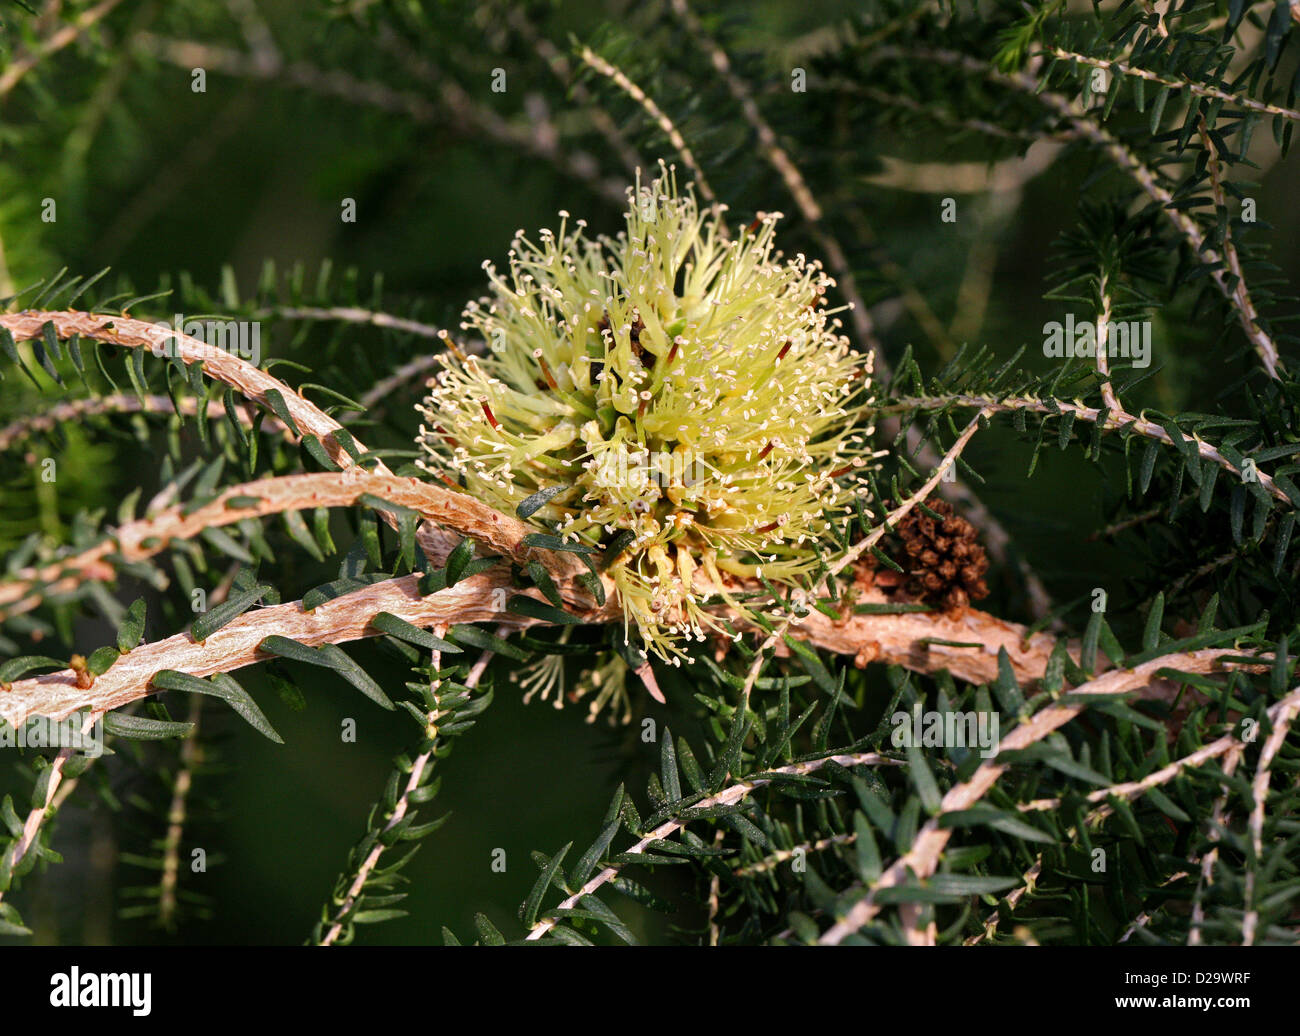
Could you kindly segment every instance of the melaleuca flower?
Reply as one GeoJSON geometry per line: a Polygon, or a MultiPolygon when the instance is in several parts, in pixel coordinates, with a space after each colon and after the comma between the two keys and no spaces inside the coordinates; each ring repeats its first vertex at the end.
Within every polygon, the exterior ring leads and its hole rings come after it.
{"type": "Polygon", "coordinates": [[[657,654],[679,661],[681,640],[718,626],[704,606],[714,593],[736,604],[728,588],[755,578],[792,588],[817,568],[816,549],[830,543],[830,525],[862,489],[862,470],[868,462],[870,359],[852,351],[823,295],[835,282],[803,255],[788,260],[773,247],[777,213],[764,214],[739,233],[728,233],[720,205],[704,212],[667,169],[659,180],[630,189],[625,233],[591,240],[564,212],[558,234],[543,229],[535,242],[518,232],[505,275],[486,262],[492,293],[466,308],[461,328],[481,335],[489,349],[481,359],[451,345],[421,407],[422,468],[507,513],[542,488],[563,487],[528,520],[554,534],[616,554],[608,567],[630,628],[657,654]]]}

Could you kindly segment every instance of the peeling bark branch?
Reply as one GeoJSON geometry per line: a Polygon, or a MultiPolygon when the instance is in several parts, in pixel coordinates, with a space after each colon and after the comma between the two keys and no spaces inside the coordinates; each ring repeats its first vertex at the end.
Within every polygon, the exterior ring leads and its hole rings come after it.
{"type": "Polygon", "coordinates": [[[381,634],[368,624],[379,612],[389,612],[424,628],[494,620],[518,629],[533,624],[535,620],[493,610],[492,588],[509,586],[508,571],[473,576],[437,594],[421,596],[416,575],[382,582],[322,604],[309,613],[297,602],[254,610],[237,618],[199,644],[188,632],[136,648],[122,657],[87,690],[78,690],[74,672],[67,670],[14,682],[8,694],[0,690],[0,716],[14,724],[32,715],[62,718],[79,709],[112,710],[153,693],[150,681],[159,670],[172,669],[200,677],[235,670],[271,658],[257,649],[267,636],[280,635],[313,647],[328,643],[339,644],[381,634]]]}
{"type": "Polygon", "coordinates": [[[173,541],[193,538],[206,529],[281,512],[311,508],[352,506],[365,494],[418,511],[422,517],[476,539],[495,550],[521,561],[538,554],[555,577],[566,580],[583,569],[571,555],[530,549],[522,540],[532,529],[517,519],[499,512],[465,494],[413,478],[372,474],[354,467],[339,473],[320,473],[264,479],[229,487],[211,502],[187,513],[187,505],[177,504],[160,513],[122,526],[107,540],[75,556],[19,573],[20,581],[0,584],[0,620],[35,608],[44,597],[71,592],[88,579],[109,579],[114,573],[113,561],[138,562],[163,552],[173,541]]]}
{"type": "MultiPolygon", "coordinates": [[[[380,612],[388,612],[424,629],[487,621],[516,630],[544,623],[498,609],[503,597],[525,592],[542,600],[538,592],[515,589],[505,566],[499,566],[429,596],[419,594],[416,575],[387,580],[324,603],[306,613],[299,602],[252,610],[225,626],[200,645],[187,632],[138,647],[123,656],[88,689],[79,689],[72,669],[15,681],[7,692],[0,688],[0,716],[14,724],[34,714],[58,719],[80,709],[111,710],[151,694],[150,680],[159,670],[174,669],[201,677],[242,668],[270,658],[256,649],[267,636],[281,635],[311,646],[342,643],[382,635],[368,624],[380,612]]],[[[946,668],[963,681],[984,682],[996,678],[998,648],[1006,648],[1018,678],[1031,681],[1043,675],[1054,641],[1044,633],[1028,637],[1024,628],[970,608],[961,612],[858,615],[839,623],[814,610],[791,634],[827,650],[868,660],[897,664],[917,672],[932,673],[946,668]],[[979,643],[969,648],[933,642],[937,640],[979,643]]],[[[556,582],[569,608],[592,624],[622,620],[622,613],[612,592],[604,608],[594,609],[588,593],[571,578],[556,582]]],[[[717,612],[744,626],[744,620],[720,606],[717,612]]],[[[885,604],[885,597],[875,593],[866,600],[885,604]]]]}
{"type": "MultiPolygon", "coordinates": [[[[264,660],[256,646],[275,633],[313,646],[379,635],[367,624],[383,610],[424,628],[495,620],[518,630],[536,621],[494,609],[503,595],[515,593],[505,567],[490,570],[431,596],[420,596],[415,575],[385,581],[327,602],[308,613],[297,603],[259,609],[241,616],[199,645],[186,633],[132,650],[96,680],[91,690],[78,689],[71,669],[15,682],[7,693],[0,688],[0,715],[11,721],[31,715],[61,717],[86,706],[105,712],[147,695],[153,674],[170,668],[201,676],[230,671],[264,660]]],[[[204,527],[287,509],[326,504],[349,505],[366,492],[417,511],[520,560],[531,554],[522,541],[529,527],[470,498],[418,480],[376,475],[353,469],[347,472],[283,477],[233,487],[188,517],[178,508],[123,528],[117,539],[128,558],[165,547],[165,540],[194,535],[204,527]],[[239,496],[256,496],[257,504],[230,507],[228,501],[239,496]]],[[[785,624],[795,636],[830,651],[852,655],[859,664],[880,660],[928,674],[945,668],[964,681],[984,682],[996,678],[998,650],[1005,647],[1019,679],[1032,682],[1043,674],[1055,641],[1045,633],[1028,636],[1024,628],[972,609],[953,612],[856,615],[835,621],[817,611],[785,624]]],[[[612,584],[606,583],[607,605],[598,609],[575,578],[584,567],[568,554],[543,551],[566,603],[587,622],[602,623],[624,618],[612,584]]],[[[978,428],[973,420],[920,493],[893,513],[896,519],[935,483],[978,428]]],[[[837,573],[884,535],[883,525],[834,566],[837,573]]],[[[719,605],[715,612],[744,626],[744,618],[719,605]]],[[[875,591],[863,603],[888,604],[886,597],[875,591]]]]}
{"type": "MultiPolygon", "coordinates": [[[[232,387],[274,415],[268,392],[277,391],[300,434],[316,436],[329,458],[345,470],[355,465],[352,456],[335,436],[343,427],[321,409],[283,382],[241,358],[181,332],[133,318],[75,311],[27,311],[15,314],[0,314],[0,326],[8,329],[18,341],[41,338],[48,323],[61,340],[76,336],[129,348],[146,348],[163,355],[169,341],[175,341],[176,356],[186,364],[199,363],[203,373],[232,387]]],[[[445,537],[424,526],[417,532],[421,548],[432,558],[446,546],[445,537]]],[[[379,458],[373,458],[373,473],[391,476],[392,472],[379,458]]],[[[353,438],[353,446],[364,456],[368,449],[353,438]]],[[[385,519],[395,527],[396,517],[385,513],[385,519]]]]}
{"type": "MultiPolygon", "coordinates": [[[[836,945],[876,917],[882,908],[875,900],[878,890],[898,886],[914,879],[922,881],[933,874],[954,829],[940,827],[941,815],[972,808],[992,787],[1011,764],[1002,760],[1005,755],[1038,743],[1082,712],[1085,706],[1081,701],[1067,704],[1054,704],[1036,713],[1001,740],[997,754],[980,765],[970,779],[950,788],[941,801],[940,814],[927,821],[915,838],[909,851],[893,863],[840,920],[819,938],[822,945],[836,945]]],[[[1131,669],[1114,670],[1071,690],[1071,697],[1112,695],[1145,690],[1158,695],[1166,682],[1157,676],[1158,671],[1171,666],[1187,672],[1208,673],[1221,670],[1223,657],[1240,655],[1238,650],[1230,649],[1207,649],[1157,658],[1131,669]]]]}
{"type": "MultiPolygon", "coordinates": [[[[318,437],[330,458],[343,467],[352,466],[352,458],[333,435],[342,426],[283,382],[239,357],[175,330],[134,318],[76,311],[27,311],[14,314],[0,314],[0,326],[7,327],[17,341],[40,339],[47,323],[52,324],[58,338],[65,339],[78,335],[96,341],[123,347],[151,349],[161,356],[168,340],[175,339],[178,358],[187,364],[201,363],[203,373],[236,389],[274,414],[267,395],[270,390],[278,391],[300,432],[318,437]]],[[[374,470],[382,474],[392,474],[378,459],[374,470]]],[[[357,443],[358,449],[365,453],[365,447],[357,443]]]]}

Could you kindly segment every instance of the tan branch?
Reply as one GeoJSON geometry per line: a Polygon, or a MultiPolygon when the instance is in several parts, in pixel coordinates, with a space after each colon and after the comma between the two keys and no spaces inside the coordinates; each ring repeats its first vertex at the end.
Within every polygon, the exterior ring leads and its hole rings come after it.
{"type": "MultiPolygon", "coordinates": [[[[941,409],[946,406],[979,407],[990,412],[1011,413],[1020,410],[1051,416],[1069,413],[1077,419],[1096,424],[1102,411],[1078,403],[1055,400],[1048,403],[1033,396],[997,398],[957,393],[948,396],[912,397],[901,399],[881,410],[941,409]]],[[[1160,425],[1143,417],[1132,415],[1121,407],[1108,412],[1101,426],[1104,431],[1126,431],[1169,445],[1174,445],[1170,434],[1160,425]]],[[[1193,434],[1190,440],[1198,456],[1241,478],[1243,472],[1215,447],[1193,434]]],[[[1277,499],[1291,507],[1295,506],[1288,495],[1265,473],[1256,470],[1255,476],[1260,486],[1277,499]]]]}
{"type": "Polygon", "coordinates": [[[197,735],[203,708],[203,695],[192,695],[186,720],[195,728],[186,738],[180,752],[180,766],[174,778],[167,817],[167,827],[162,846],[162,869],[159,885],[158,920],[165,927],[171,927],[175,919],[178,905],[177,892],[179,884],[181,843],[187,818],[189,796],[193,785],[195,769],[203,759],[203,747],[197,735]]]}
{"type": "MultiPolygon", "coordinates": [[[[207,528],[223,526],[273,514],[318,507],[348,507],[367,494],[416,511],[424,518],[473,538],[521,562],[532,554],[522,540],[532,529],[512,516],[505,515],[465,494],[413,478],[373,474],[354,467],[338,473],[319,473],[262,479],[229,487],[204,506],[190,510],[190,504],[176,504],[159,513],[122,526],[108,539],[72,557],[20,572],[18,581],[0,584],[0,619],[33,609],[46,597],[71,592],[87,580],[111,578],[115,562],[140,562],[165,551],[172,542],[194,538],[207,528]]],[[[543,562],[562,580],[579,570],[574,557],[541,551],[543,562]]]]}
{"type": "MultiPolygon", "coordinates": [[[[842,555],[816,582],[812,593],[819,594],[836,575],[872,548],[884,535],[940,482],[945,472],[956,463],[956,459],[979,427],[979,423],[986,413],[982,411],[967,427],[954,443],[928,480],[906,500],[888,514],[882,522],[860,541],[842,555]]],[[[792,624],[803,620],[792,612],[783,618],[775,630],[770,634],[757,651],[746,677],[740,696],[741,708],[747,707],[750,695],[766,659],[766,652],[781,642],[792,624]]],[[[822,614],[813,610],[809,617],[822,614]]]]}
{"type": "MultiPolygon", "coordinates": [[[[63,788],[63,794],[59,794],[61,785],[74,786],[77,778],[65,779],[64,772],[68,762],[77,751],[76,747],[70,745],[62,748],[50,765],[52,773],[46,782],[44,802],[30,810],[17,839],[5,852],[7,859],[7,869],[12,872],[23,861],[34,845],[44,824],[53,817],[66,799],[68,788],[63,788]]],[[[81,729],[82,738],[88,737],[103,714],[92,712],[85,717],[81,729]]],[[[5,891],[0,889],[0,902],[4,899],[5,891]]]]}
{"type": "MultiPolygon", "coordinates": [[[[8,329],[17,340],[33,340],[43,335],[47,323],[61,340],[75,335],[123,347],[148,349],[159,356],[167,355],[168,343],[174,341],[175,355],[186,364],[199,363],[202,373],[229,385],[275,414],[268,393],[277,391],[301,436],[315,436],[330,459],[345,470],[353,466],[352,456],[335,436],[343,427],[325,412],[283,382],[237,356],[172,329],[133,318],[74,311],[27,311],[14,314],[0,314],[0,326],[8,329]]],[[[446,547],[446,540],[437,531],[422,525],[416,535],[422,550],[431,558],[446,547]]],[[[381,459],[372,458],[374,474],[392,475],[381,459]]],[[[384,513],[385,520],[394,527],[399,523],[393,514],[384,513]]],[[[368,450],[353,438],[352,443],[361,455],[368,450]]]]}
{"type": "Polygon", "coordinates": [[[716,204],[717,198],[696,158],[680,131],[672,121],[646,93],[620,69],[597,54],[587,46],[583,46],[579,52],[580,59],[596,72],[610,79],[647,113],[668,139],[695,179],[696,186],[706,201],[716,204]]]}
{"type": "Polygon", "coordinates": [[[380,611],[394,614],[424,628],[495,620],[516,629],[535,624],[535,620],[494,610],[494,588],[511,592],[509,572],[498,570],[477,575],[430,596],[420,595],[415,575],[380,582],[324,603],[307,613],[298,602],[251,610],[198,643],[188,632],[138,647],[124,655],[87,690],[78,689],[74,672],[65,670],[13,682],[8,692],[0,691],[0,716],[14,725],[35,714],[59,719],[88,705],[101,712],[117,708],[153,693],[150,681],[159,670],[176,670],[200,677],[236,670],[270,658],[257,649],[266,637],[277,634],[310,646],[344,643],[381,634],[368,624],[380,611]]]}
{"type": "Polygon", "coordinates": [[[1188,79],[1173,80],[1124,62],[1092,57],[1068,51],[1060,47],[1053,47],[1046,53],[1055,58],[1116,72],[1128,77],[1139,78],[1175,90],[1187,90],[1191,95],[1220,101],[1265,115],[1280,116],[1300,122],[1300,111],[1257,101],[1245,95],[1236,95],[1212,86],[1206,86],[1188,79]]]}
{"type": "MultiPolygon", "coordinates": [[[[343,467],[351,466],[352,458],[332,434],[342,427],[316,406],[278,379],[235,355],[172,329],[129,317],[74,311],[25,311],[15,314],[0,314],[0,326],[8,329],[18,341],[40,339],[46,324],[52,324],[58,337],[63,340],[78,335],[93,340],[123,347],[149,349],[159,356],[164,356],[168,341],[175,339],[177,357],[186,364],[201,363],[203,373],[236,389],[274,414],[266,394],[272,390],[279,391],[301,434],[316,436],[331,459],[343,467]]],[[[385,474],[391,473],[381,461],[376,461],[375,471],[385,474]]],[[[365,453],[365,448],[358,443],[358,449],[365,453]]]]}
{"type": "MultiPolygon", "coordinates": [[[[1004,903],[1009,911],[1013,910],[1023,897],[1034,892],[1041,873],[1044,861],[1043,853],[1038,853],[1034,862],[1022,875],[1020,884],[1006,896],[1004,903]]],[[[964,940],[963,945],[976,945],[996,932],[1000,917],[1000,911],[995,909],[986,917],[982,931],[964,940]]]]}
{"type": "Polygon", "coordinates": [[[789,849],[778,850],[750,864],[736,868],[733,872],[736,877],[747,877],[773,870],[786,861],[794,858],[801,853],[821,852],[838,845],[853,845],[857,837],[855,833],[844,833],[830,836],[789,849]]]}
{"type": "Polygon", "coordinates": [[[45,58],[65,48],[73,43],[120,4],[122,0],[103,0],[99,4],[83,11],[70,23],[61,27],[45,39],[32,51],[16,57],[9,63],[0,76],[0,99],[4,98],[30,70],[45,58]]]}
{"type": "MultiPolygon", "coordinates": [[[[320,940],[319,946],[332,946],[342,933],[346,918],[358,901],[370,876],[388,847],[381,836],[376,842],[358,868],[342,900],[338,902],[329,927],[320,940]]],[[[395,804],[389,812],[382,831],[386,833],[397,827],[411,810],[411,796],[421,785],[426,770],[433,765],[434,759],[442,745],[434,734],[428,748],[415,757],[410,766],[406,783],[395,804]]],[[[494,655],[492,651],[483,651],[465,678],[461,686],[472,689],[477,686],[494,655]]],[[[436,731],[438,723],[447,713],[440,705],[426,711],[426,729],[436,731]]],[[[436,671],[441,663],[441,652],[434,651],[432,665],[436,671]]],[[[440,686],[441,680],[436,680],[434,687],[440,686]]]]}
{"type": "MultiPolygon", "coordinates": [[[[1185,770],[1198,767],[1213,758],[1242,750],[1244,743],[1236,733],[1229,733],[1191,753],[1178,759],[1155,771],[1140,780],[1116,784],[1090,792],[1084,797],[1087,802],[1103,803],[1112,798],[1133,799],[1150,789],[1169,782],[1185,770]]],[[[1293,718],[1295,710],[1300,710],[1300,687],[1269,709],[1270,720],[1275,723],[1274,736],[1280,730],[1281,738],[1285,738],[1289,716],[1293,718]]],[[[1061,798],[1044,798],[1020,804],[1018,808],[1022,811],[1058,810],[1062,806],[1061,798]]],[[[1095,816],[1108,815],[1108,810],[1095,816]]]]}
{"type": "MultiPolygon", "coordinates": [[[[177,412],[172,399],[164,395],[147,395],[142,398],[124,393],[66,401],[56,405],[46,412],[18,419],[0,430],[0,452],[10,449],[14,444],[41,432],[52,430],[59,424],[104,414],[133,413],[167,414],[177,412]]],[[[220,419],[226,415],[224,404],[218,400],[208,400],[205,410],[208,419],[220,419]]],[[[265,432],[288,434],[288,429],[276,417],[266,417],[262,427],[265,432]]],[[[182,397],[180,401],[180,412],[185,416],[194,416],[198,411],[198,401],[191,397],[182,397]]],[[[248,407],[242,404],[236,404],[235,411],[242,422],[251,425],[253,416],[248,407]]]]}
{"type": "Polygon", "coordinates": [[[1001,760],[1008,753],[1021,750],[1039,742],[1077,716],[1086,707],[1079,697],[1113,695],[1159,687],[1158,670],[1170,667],[1186,672],[1207,673],[1222,669],[1225,657],[1239,655],[1235,649],[1206,649],[1198,651],[1164,656],[1130,669],[1117,670],[1104,674],[1069,692],[1073,702],[1052,704],[1026,720],[1001,741],[996,755],[981,764],[970,779],[950,788],[941,801],[939,814],[927,821],[916,836],[909,851],[892,864],[847,913],[820,937],[820,944],[836,945],[871,921],[881,910],[875,899],[881,889],[899,886],[911,879],[923,881],[934,872],[953,831],[940,826],[941,815],[971,808],[986,794],[1011,764],[1001,760]]]}
{"type": "MultiPolygon", "coordinates": [[[[60,718],[80,708],[113,709],[150,694],[149,680],[161,669],[174,669],[202,676],[235,670],[265,659],[255,649],[268,635],[277,634],[312,645],[346,642],[380,634],[368,625],[373,616],[384,610],[423,628],[494,620],[517,630],[536,624],[536,620],[497,610],[504,595],[517,593],[503,565],[429,596],[420,596],[415,575],[383,581],[327,602],[308,613],[297,602],[249,611],[198,645],[187,632],[133,649],[85,690],[77,688],[76,674],[69,670],[14,681],[7,692],[0,688],[0,716],[13,721],[33,714],[60,718]]],[[[1030,682],[1043,676],[1054,642],[1046,633],[1029,636],[1024,628],[972,609],[955,612],[856,615],[838,622],[815,610],[792,627],[792,635],[823,649],[855,657],[863,665],[870,659],[930,674],[946,668],[958,679],[981,683],[996,678],[998,648],[1006,648],[1017,678],[1030,682]]],[[[571,579],[556,582],[569,607],[587,622],[622,621],[622,612],[612,591],[603,609],[592,609],[585,589],[571,579]]],[[[743,620],[721,606],[716,611],[743,626],[743,620]]],[[[872,592],[864,600],[885,605],[884,596],[872,592]]]]}
{"type": "MultiPolygon", "coordinates": [[[[1214,881],[1214,871],[1219,853],[1219,842],[1228,817],[1226,812],[1230,789],[1225,788],[1216,801],[1212,811],[1207,836],[1211,845],[1200,861],[1200,876],[1193,897],[1193,906],[1188,938],[1188,946],[1200,946],[1202,941],[1202,928],[1205,918],[1204,910],[1206,893],[1214,881]]],[[[1223,765],[1224,777],[1232,777],[1243,755],[1243,749],[1239,746],[1228,753],[1223,765]]]]}
{"type": "Polygon", "coordinates": [[[1240,293],[1230,284],[1224,270],[1223,257],[1207,244],[1204,234],[1197,222],[1177,205],[1172,194],[1130,148],[1087,116],[1077,103],[1059,94],[1043,89],[1041,81],[1035,76],[1024,72],[1008,73],[1000,71],[987,62],[958,52],[932,48],[912,49],[881,47],[876,50],[876,57],[932,60],[982,74],[991,81],[1016,90],[1038,100],[1066,123],[1072,136],[1097,146],[1122,170],[1135,180],[1144,193],[1156,203],[1197,254],[1221,294],[1237,312],[1240,324],[1270,377],[1279,378],[1280,359],[1276,343],[1258,324],[1253,304],[1246,306],[1240,293]]]}
{"type": "Polygon", "coordinates": [[[1280,360],[1275,345],[1259,326],[1259,314],[1249,290],[1233,235],[1224,186],[1221,156],[1202,116],[1199,120],[1199,134],[1207,155],[1207,168],[1216,209],[1224,214],[1223,237],[1223,261],[1233,281],[1224,280],[1222,287],[1231,292],[1231,298],[1240,315],[1242,323],[1259,356],[1270,376],[1277,379],[1280,360]]]}
{"type": "MultiPolygon", "coordinates": [[[[846,767],[865,765],[898,765],[897,761],[874,753],[862,753],[851,755],[836,755],[775,768],[769,772],[776,774],[803,775],[814,772],[830,762],[846,767]]],[[[749,781],[742,781],[692,805],[692,809],[704,809],[735,804],[743,800],[752,792],[770,783],[768,777],[749,781]]],[[[578,906],[582,898],[593,893],[618,874],[622,864],[610,864],[585,883],[581,888],[558,905],[557,910],[568,910],[578,906]]],[[[656,842],[669,837],[684,826],[686,821],[675,819],[665,822],[624,852],[628,855],[641,855],[656,842]]],[[[556,917],[547,917],[537,922],[525,938],[531,942],[540,939],[558,923],[556,917]]]]}
{"type": "Polygon", "coordinates": [[[1267,800],[1270,788],[1270,768],[1289,732],[1292,723],[1300,711],[1300,688],[1268,711],[1272,730],[1261,751],[1252,786],[1253,807],[1249,824],[1253,857],[1246,871],[1244,896],[1245,904],[1242,932],[1242,945],[1252,945],[1256,937],[1259,920],[1256,892],[1257,874],[1263,866],[1263,833],[1267,800]]]}
{"type": "Polygon", "coordinates": [[[1107,279],[1103,273],[1100,287],[1101,309],[1097,323],[1097,336],[1095,352],[1095,359],[1098,372],[1101,377],[1101,393],[1103,402],[1110,413],[1123,413],[1111,381],[1108,365],[1108,346],[1109,328],[1112,309],[1110,296],[1107,291],[1107,279]]]}
{"type": "Polygon", "coordinates": [[[290,320],[307,320],[334,321],[364,325],[411,334],[427,338],[441,338],[446,334],[443,330],[432,325],[382,312],[356,307],[329,307],[285,306],[258,310],[254,315],[258,318],[276,318],[290,320]]]}
{"type": "MultiPolygon", "coordinates": [[[[1088,813],[1083,822],[1086,827],[1114,813],[1111,796],[1126,799],[1135,798],[1151,788],[1167,783],[1186,770],[1197,767],[1213,758],[1224,755],[1223,773],[1231,777],[1246,746],[1240,737],[1230,733],[1150,774],[1142,780],[1117,784],[1088,794],[1086,800],[1100,805],[1088,813]]],[[[1212,883],[1212,873],[1218,851],[1216,844],[1201,860],[1202,877],[1195,894],[1189,945],[1200,945],[1200,924],[1204,921],[1203,889],[1212,883]]],[[[1007,897],[1006,904],[1013,907],[1026,892],[1030,891],[1043,865],[1042,853],[1022,878],[1023,883],[1007,897]]],[[[1268,709],[1270,719],[1275,722],[1300,709],[1300,687],[1268,709]]],[[[1221,826],[1227,792],[1215,804],[1208,838],[1215,843],[1220,839],[1216,827],[1221,826]]],[[[1019,805],[1022,811],[1059,810],[1062,799],[1050,797],[1019,805]]],[[[966,940],[964,945],[972,945],[993,934],[998,924],[999,914],[996,910],[986,919],[984,931],[966,940]]],[[[1073,838],[1076,828],[1071,827],[1065,837],[1073,838]]],[[[1125,937],[1144,922],[1135,922],[1125,937]]],[[[1186,874],[1180,874],[1170,878],[1166,884],[1186,874]]],[[[1287,731],[1281,726],[1282,738],[1287,731]]]]}

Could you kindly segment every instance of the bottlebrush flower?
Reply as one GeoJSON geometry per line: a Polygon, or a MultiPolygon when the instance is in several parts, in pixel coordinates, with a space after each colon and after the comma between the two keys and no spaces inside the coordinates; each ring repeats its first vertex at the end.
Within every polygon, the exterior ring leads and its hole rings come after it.
{"type": "Polygon", "coordinates": [[[489,349],[482,359],[450,345],[421,407],[421,467],[508,513],[540,489],[563,486],[529,521],[570,541],[604,548],[625,543],[608,568],[626,614],[625,633],[634,625],[648,648],[679,663],[682,640],[718,626],[704,607],[713,594],[729,600],[738,580],[761,578],[790,588],[816,570],[814,547],[828,544],[831,522],[863,487],[862,470],[868,462],[870,358],[853,352],[823,294],[835,283],[814,260],[784,258],[772,241],[779,213],[763,214],[740,233],[728,234],[721,205],[702,212],[689,188],[680,193],[670,168],[658,180],[630,189],[625,231],[614,238],[589,238],[564,212],[558,234],[542,229],[535,244],[520,231],[509,253],[509,270],[503,275],[486,262],[492,293],[466,307],[461,328],[482,335],[489,349]]]}

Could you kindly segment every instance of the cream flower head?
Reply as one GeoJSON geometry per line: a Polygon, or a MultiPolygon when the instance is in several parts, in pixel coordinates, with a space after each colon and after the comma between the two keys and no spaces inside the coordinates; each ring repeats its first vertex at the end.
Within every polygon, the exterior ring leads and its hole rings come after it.
{"type": "Polygon", "coordinates": [[[507,275],[486,262],[492,294],[466,307],[461,328],[481,335],[489,349],[481,359],[450,345],[423,401],[419,467],[508,513],[540,490],[561,487],[528,521],[553,534],[603,550],[627,620],[652,651],[679,662],[683,638],[720,627],[704,606],[716,594],[735,604],[727,588],[747,578],[793,587],[817,568],[815,548],[830,544],[830,525],[863,490],[869,438],[870,358],[853,352],[823,294],[835,282],[803,255],[787,260],[772,244],[779,213],[764,214],[735,236],[728,235],[721,205],[702,212],[690,189],[679,193],[673,171],[665,167],[659,179],[630,188],[625,230],[615,238],[591,238],[563,212],[559,233],[541,230],[536,244],[519,232],[509,253],[507,275]]]}

